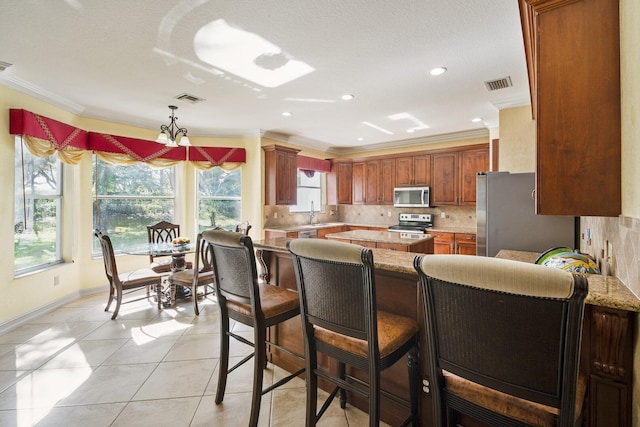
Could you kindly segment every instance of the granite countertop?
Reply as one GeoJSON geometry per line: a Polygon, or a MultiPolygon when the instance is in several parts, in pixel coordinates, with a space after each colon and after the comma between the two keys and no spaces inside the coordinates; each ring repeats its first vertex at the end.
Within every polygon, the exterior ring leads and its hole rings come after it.
{"type": "MultiPolygon", "coordinates": [[[[295,225],[288,225],[270,226],[264,227],[265,230],[280,231],[302,231],[312,229],[318,229],[335,227],[340,226],[352,226],[375,227],[381,227],[385,228],[389,225],[381,225],[345,223],[339,222],[333,222],[331,223],[301,224],[295,225]]],[[[429,229],[431,230],[441,232],[476,234],[476,227],[457,227],[435,226],[429,229]]]]}
{"type": "MultiPolygon", "coordinates": [[[[640,312],[640,299],[631,292],[617,277],[594,274],[588,274],[587,276],[589,287],[589,292],[586,298],[586,303],[594,305],[629,311],[640,312]]],[[[496,256],[497,258],[501,258],[530,263],[534,263],[540,254],[532,252],[509,250],[500,250],[496,256]]]]}
{"type": "MultiPolygon", "coordinates": [[[[586,303],[597,306],[636,312],[640,312],[640,299],[631,292],[620,280],[613,276],[587,275],[589,284],[589,292],[586,298],[586,303]]],[[[375,268],[380,270],[418,276],[413,266],[413,261],[416,255],[426,255],[409,252],[395,251],[383,249],[372,249],[374,257],[375,268]]],[[[291,239],[283,238],[274,238],[254,242],[254,248],[259,249],[286,252],[286,242],[291,239]]],[[[531,263],[535,262],[539,254],[530,252],[501,250],[496,257],[531,263]]]]}
{"type": "Polygon", "coordinates": [[[409,245],[426,240],[433,239],[433,236],[428,234],[405,233],[369,230],[354,230],[345,232],[331,233],[326,235],[327,238],[350,240],[356,240],[387,243],[398,244],[405,244],[409,245]]]}

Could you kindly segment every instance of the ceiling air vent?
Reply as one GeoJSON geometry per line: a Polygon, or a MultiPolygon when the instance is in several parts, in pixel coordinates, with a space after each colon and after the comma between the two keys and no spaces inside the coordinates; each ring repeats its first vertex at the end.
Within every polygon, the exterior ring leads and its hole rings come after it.
{"type": "Polygon", "coordinates": [[[204,101],[204,99],[190,94],[184,93],[177,96],[176,95],[176,99],[181,100],[183,100],[192,103],[197,103],[203,101],[204,101]]]}
{"type": "Polygon", "coordinates": [[[513,86],[510,77],[505,77],[498,79],[484,82],[486,87],[489,91],[493,91],[513,86]]]}
{"type": "Polygon", "coordinates": [[[0,72],[1,72],[5,70],[11,66],[12,64],[6,62],[0,61],[0,72]]]}

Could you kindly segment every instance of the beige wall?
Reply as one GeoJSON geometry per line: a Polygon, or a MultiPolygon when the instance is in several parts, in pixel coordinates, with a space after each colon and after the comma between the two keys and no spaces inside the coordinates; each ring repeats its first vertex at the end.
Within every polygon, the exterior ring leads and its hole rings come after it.
{"type": "Polygon", "coordinates": [[[535,123],[532,119],[531,105],[525,106],[501,110],[499,116],[500,127],[499,132],[499,170],[514,173],[531,172],[535,172],[535,123]]]}

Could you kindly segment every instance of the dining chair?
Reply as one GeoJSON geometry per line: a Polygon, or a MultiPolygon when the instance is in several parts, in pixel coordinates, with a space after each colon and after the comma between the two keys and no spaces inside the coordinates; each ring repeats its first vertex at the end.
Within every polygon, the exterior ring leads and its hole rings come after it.
{"type": "Polygon", "coordinates": [[[169,276],[168,280],[171,287],[171,301],[175,301],[175,286],[178,285],[190,289],[193,296],[195,314],[199,316],[198,297],[206,298],[209,295],[215,294],[215,290],[213,274],[211,262],[211,252],[207,250],[208,243],[202,236],[202,232],[197,235],[195,261],[193,269],[187,269],[173,273],[169,276]],[[198,295],[198,290],[202,287],[203,289],[202,293],[198,295]]]}
{"type": "Polygon", "coordinates": [[[235,232],[241,233],[245,235],[248,235],[249,231],[252,227],[249,223],[247,219],[246,221],[242,222],[237,225],[236,224],[235,232]]]}
{"type": "Polygon", "coordinates": [[[579,361],[584,304],[588,289],[587,278],[564,271],[522,262],[486,257],[472,257],[461,255],[427,255],[414,258],[424,309],[428,352],[431,356],[430,373],[434,406],[433,426],[455,426],[457,412],[491,425],[526,426],[569,426],[580,425],[587,380],[586,375],[579,374],[579,361]]]}
{"type": "Polygon", "coordinates": [[[149,286],[155,289],[155,297],[157,301],[158,309],[161,309],[162,277],[150,269],[141,269],[119,274],[117,268],[114,251],[110,237],[102,233],[100,230],[96,229],[94,233],[101,245],[106,276],[109,282],[109,296],[105,311],[108,311],[115,297],[116,305],[111,319],[115,320],[120,310],[121,304],[147,299],[153,296],[148,292],[149,286]],[[147,290],[146,296],[130,300],[123,302],[123,296],[143,288],[147,290]]]}
{"type": "MultiPolygon", "coordinates": [[[[157,243],[165,243],[170,244],[172,240],[180,236],[180,226],[166,221],[161,221],[155,224],[147,226],[148,239],[148,243],[152,244],[157,243]]],[[[150,267],[154,272],[162,274],[170,273],[172,269],[172,264],[173,258],[169,255],[150,255],[150,267]],[[162,259],[158,261],[158,258],[164,258],[162,259]]],[[[186,269],[191,269],[193,266],[191,261],[186,261],[184,267],[186,269]]]]}
{"type": "Polygon", "coordinates": [[[378,426],[380,421],[380,403],[381,395],[392,397],[381,389],[380,372],[390,367],[407,355],[408,378],[407,383],[409,400],[401,402],[408,408],[409,414],[403,424],[419,425],[417,406],[419,382],[419,366],[418,355],[419,327],[416,320],[377,309],[373,255],[371,249],[349,243],[317,239],[294,239],[286,244],[292,254],[300,301],[304,340],[307,396],[306,401],[306,426],[315,426],[339,391],[341,408],[346,406],[347,390],[368,397],[369,426],[378,426]],[[337,385],[317,412],[317,396],[318,376],[337,385]],[[318,353],[322,353],[336,360],[338,364],[337,374],[318,367],[318,353]],[[367,373],[368,385],[346,374],[346,365],[360,369],[367,373]]]}
{"type": "Polygon", "coordinates": [[[304,369],[299,370],[263,389],[263,372],[267,362],[266,345],[294,356],[301,357],[272,341],[267,341],[267,329],[280,323],[298,316],[300,312],[298,296],[296,292],[266,283],[259,283],[257,273],[253,243],[250,237],[243,234],[224,230],[207,230],[202,233],[203,238],[208,244],[207,250],[210,254],[216,290],[216,294],[221,315],[220,328],[220,352],[219,373],[215,399],[215,403],[219,404],[223,401],[227,382],[228,374],[251,359],[254,358],[254,371],[249,426],[253,427],[257,426],[262,395],[289,381],[302,373],[304,369]],[[253,347],[253,352],[229,369],[229,338],[233,338],[240,342],[253,347]],[[253,343],[230,330],[230,319],[253,328],[253,343]]]}

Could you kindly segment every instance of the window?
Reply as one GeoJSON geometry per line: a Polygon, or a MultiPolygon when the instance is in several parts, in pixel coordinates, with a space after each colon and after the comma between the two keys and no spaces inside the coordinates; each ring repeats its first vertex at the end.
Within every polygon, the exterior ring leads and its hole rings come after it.
{"type": "Polygon", "coordinates": [[[321,172],[313,172],[312,176],[298,169],[297,176],[297,204],[294,206],[290,206],[289,211],[293,213],[304,212],[310,212],[312,202],[314,211],[322,211],[323,207],[322,201],[324,200],[323,196],[324,192],[325,174],[321,172]]]}
{"type": "Polygon", "coordinates": [[[241,171],[239,168],[228,173],[219,167],[198,172],[198,215],[197,224],[198,232],[216,227],[220,227],[231,231],[235,230],[235,226],[241,222],[241,171]]]}
{"type": "Polygon", "coordinates": [[[14,273],[20,274],[39,269],[47,265],[58,263],[62,261],[61,250],[62,178],[62,165],[56,156],[41,158],[33,156],[23,144],[20,136],[15,138],[15,200],[14,223],[14,273]]]}
{"type": "MultiPolygon", "coordinates": [[[[111,237],[115,253],[128,246],[146,243],[148,239],[146,226],[164,220],[174,223],[175,189],[174,168],[153,168],[143,162],[130,165],[115,165],[100,160],[94,153],[93,160],[93,226],[111,237]]],[[[93,254],[99,256],[101,251],[98,240],[93,238],[93,254]]]]}

